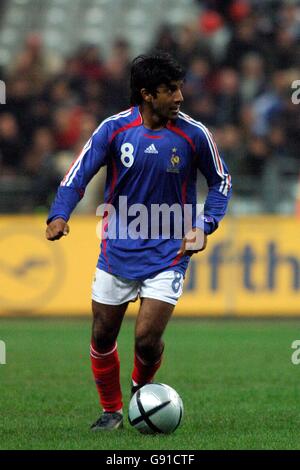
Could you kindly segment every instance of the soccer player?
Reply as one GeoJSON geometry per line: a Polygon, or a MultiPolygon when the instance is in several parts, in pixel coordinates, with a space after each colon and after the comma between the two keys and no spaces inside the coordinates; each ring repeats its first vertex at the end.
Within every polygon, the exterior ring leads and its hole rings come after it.
{"type": "MultiPolygon", "coordinates": [[[[69,232],[68,221],[71,213],[84,194],[86,185],[102,166],[107,165],[107,177],[105,191],[107,210],[104,214],[101,248],[92,289],[92,302],[93,320],[90,353],[93,374],[103,410],[100,417],[92,426],[91,430],[110,430],[119,428],[123,426],[122,397],[119,374],[120,366],[116,340],[129,302],[140,298],[140,306],[135,326],[134,364],[132,375],[132,393],[145,384],[150,383],[161,364],[164,347],[162,336],[182,291],[184,277],[191,254],[205,249],[207,236],[213,233],[225,214],[231,192],[230,176],[224,163],[220,157],[212,135],[204,125],[180,111],[183,98],[184,73],[180,65],[168,54],[159,52],[152,55],[141,55],[133,61],[131,71],[131,101],[132,107],[104,120],[95,131],[67,173],[60,185],[48,217],[46,234],[47,240],[58,240],[69,232]],[[178,229],[178,210],[170,223],[170,234],[161,233],[165,225],[157,217],[157,210],[180,208],[183,215],[185,206],[192,207],[191,228],[179,237],[173,234],[178,229]],[[203,214],[195,213],[197,169],[203,174],[208,184],[208,191],[203,214]],[[124,200],[129,210],[124,220],[124,200]],[[139,212],[144,214],[136,221],[133,216],[139,212]],[[114,223],[117,228],[115,232],[109,229],[114,223]],[[144,208],[150,216],[146,221],[144,208]]],[[[186,226],[180,219],[179,226],[186,226]]]]}

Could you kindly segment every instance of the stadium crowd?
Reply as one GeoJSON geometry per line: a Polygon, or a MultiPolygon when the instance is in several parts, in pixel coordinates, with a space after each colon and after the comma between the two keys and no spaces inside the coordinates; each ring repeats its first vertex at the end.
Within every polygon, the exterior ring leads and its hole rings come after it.
{"type": "MultiPolygon", "coordinates": [[[[242,197],[259,197],[264,210],[276,212],[276,199],[280,198],[280,182],[290,174],[296,176],[300,166],[300,119],[299,106],[292,102],[292,82],[300,78],[300,7],[299,2],[226,0],[199,1],[203,8],[193,22],[174,28],[166,24],[160,26],[149,50],[164,49],[173,54],[187,69],[183,111],[201,121],[213,131],[220,150],[232,173],[236,193],[242,197]]],[[[13,199],[7,198],[4,208],[23,211],[38,207],[47,207],[65,169],[65,162],[73,159],[101,120],[129,106],[129,70],[132,57],[130,45],[125,38],[116,38],[107,60],[103,57],[100,44],[83,44],[67,58],[44,49],[41,36],[32,32],[27,38],[23,49],[2,73],[7,89],[7,104],[0,107],[0,164],[2,188],[14,188],[13,193],[24,184],[30,194],[34,195],[32,201],[22,197],[17,206],[7,205],[13,199]]]]}

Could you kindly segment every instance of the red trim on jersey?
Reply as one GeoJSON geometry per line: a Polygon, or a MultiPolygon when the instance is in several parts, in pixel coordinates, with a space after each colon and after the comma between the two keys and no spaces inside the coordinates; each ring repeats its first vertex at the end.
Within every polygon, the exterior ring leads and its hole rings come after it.
{"type": "Polygon", "coordinates": [[[105,215],[105,212],[102,221],[102,235],[101,248],[101,252],[102,252],[106,262],[107,263],[108,271],[111,272],[111,267],[108,260],[107,251],[107,238],[104,238],[103,234],[107,231],[108,226],[108,222],[106,222],[106,218],[108,215],[109,214],[105,215]]]}
{"type": "Polygon", "coordinates": [[[102,241],[102,250],[103,254],[108,266],[108,270],[111,271],[108,260],[107,253],[107,240],[105,239],[103,240],[102,241]]]}
{"type": "MultiPolygon", "coordinates": [[[[185,203],[186,205],[187,195],[187,187],[188,179],[187,179],[183,182],[181,190],[182,196],[182,205],[183,207],[185,203]]],[[[170,265],[170,267],[175,266],[180,260],[182,256],[182,254],[178,254],[170,265]]]]}
{"type": "Polygon", "coordinates": [[[115,162],[112,158],[112,173],[113,171],[112,179],[110,187],[108,203],[111,204],[113,198],[113,194],[115,189],[118,177],[117,167],[115,162]]]}
{"type": "Polygon", "coordinates": [[[152,139],[159,139],[163,138],[163,136],[155,135],[144,134],[144,138],[145,137],[152,139]]]}
{"type": "Polygon", "coordinates": [[[187,179],[183,182],[182,187],[182,204],[184,205],[186,203],[187,195],[187,185],[188,181],[187,179]]]}
{"type": "Polygon", "coordinates": [[[177,265],[182,256],[181,252],[180,255],[179,253],[170,265],[170,267],[172,267],[176,265],[176,263],[177,265]]]}
{"type": "Polygon", "coordinates": [[[170,130],[176,133],[185,139],[191,146],[194,152],[195,152],[196,148],[194,143],[192,140],[183,130],[176,126],[171,122],[169,122],[166,127],[170,130]]]}
{"type": "Polygon", "coordinates": [[[139,116],[133,121],[120,128],[113,132],[112,137],[111,135],[110,144],[116,136],[120,133],[125,131],[133,127],[136,127],[141,125],[142,123],[142,117],[139,113],[139,116]]]}
{"type": "MultiPolygon", "coordinates": [[[[117,167],[115,162],[116,161],[112,160],[112,179],[109,192],[109,196],[108,203],[106,204],[111,204],[113,197],[118,177],[117,167]]],[[[106,222],[106,220],[105,213],[103,218],[102,225],[102,251],[108,267],[108,270],[111,271],[111,268],[108,260],[107,251],[107,239],[103,237],[103,233],[107,230],[108,226],[108,222],[106,222]]]]}

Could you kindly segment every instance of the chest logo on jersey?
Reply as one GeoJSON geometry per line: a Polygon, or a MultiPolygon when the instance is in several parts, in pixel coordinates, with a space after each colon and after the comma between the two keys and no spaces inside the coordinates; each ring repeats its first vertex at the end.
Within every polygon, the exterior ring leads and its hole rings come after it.
{"type": "Polygon", "coordinates": [[[166,171],[170,173],[176,173],[178,174],[180,172],[179,167],[180,162],[180,158],[177,154],[177,149],[174,147],[172,150],[172,154],[170,158],[170,162],[169,163],[166,171]]]}
{"type": "Polygon", "coordinates": [[[158,154],[158,150],[156,148],[154,144],[151,144],[150,146],[145,149],[144,153],[151,154],[158,154]]]}

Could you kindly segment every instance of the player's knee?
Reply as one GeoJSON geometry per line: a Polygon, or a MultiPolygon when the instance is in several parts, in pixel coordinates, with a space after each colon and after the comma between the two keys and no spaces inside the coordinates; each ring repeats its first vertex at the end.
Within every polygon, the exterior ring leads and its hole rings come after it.
{"type": "Polygon", "coordinates": [[[162,353],[163,347],[163,343],[160,338],[157,338],[150,335],[144,335],[142,336],[136,336],[135,343],[135,349],[137,353],[144,361],[149,362],[156,362],[160,357],[162,353]]]}
{"type": "Polygon", "coordinates": [[[104,350],[108,350],[109,348],[114,346],[116,339],[116,333],[114,329],[112,328],[104,328],[100,325],[95,322],[94,323],[93,328],[93,332],[92,333],[94,342],[98,351],[104,350]]]}

